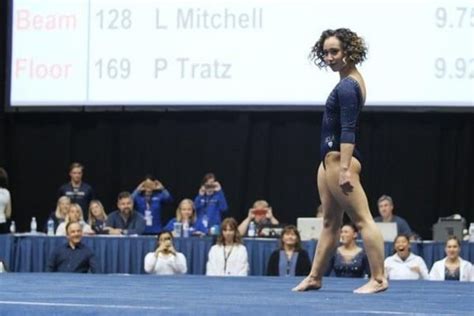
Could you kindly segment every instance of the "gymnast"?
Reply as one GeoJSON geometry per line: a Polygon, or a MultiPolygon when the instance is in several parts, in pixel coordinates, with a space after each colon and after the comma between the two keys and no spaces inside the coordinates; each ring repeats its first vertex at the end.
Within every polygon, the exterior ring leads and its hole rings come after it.
{"type": "Polygon", "coordinates": [[[344,210],[362,235],[364,244],[370,267],[371,276],[367,283],[354,291],[354,293],[367,294],[380,292],[388,289],[388,282],[384,274],[384,257],[383,238],[372,217],[368,204],[367,198],[360,182],[361,162],[361,156],[355,145],[356,141],[355,134],[358,124],[358,117],[366,98],[366,89],[364,81],[356,66],[366,59],[367,49],[363,39],[354,32],[346,28],[342,28],[334,30],[329,29],[323,32],[311,51],[310,58],[315,64],[321,68],[329,67],[340,75],[340,80],[330,94],[326,102],[322,123],[321,142],[321,162],[317,174],[317,182],[324,215],[324,227],[320,238],[318,242],[311,271],[308,276],[295,287],[292,291],[318,290],[322,285],[322,278],[326,270],[327,265],[336,247],[343,218],[344,210]]]}

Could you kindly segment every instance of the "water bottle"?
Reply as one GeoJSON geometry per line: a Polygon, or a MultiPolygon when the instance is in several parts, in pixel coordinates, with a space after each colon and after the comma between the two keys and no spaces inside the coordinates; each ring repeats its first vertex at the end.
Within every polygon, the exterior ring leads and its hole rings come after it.
{"type": "Polygon", "coordinates": [[[183,238],[188,238],[189,236],[189,224],[186,222],[184,222],[183,225],[182,229],[184,230],[182,230],[183,234],[183,238]]]}
{"type": "Polygon", "coordinates": [[[175,222],[173,226],[173,233],[174,237],[182,237],[182,223],[180,222],[175,222]]]}
{"type": "Polygon", "coordinates": [[[16,232],[16,226],[15,221],[11,221],[10,230],[11,234],[15,234],[16,232]]]}
{"type": "Polygon", "coordinates": [[[256,226],[254,221],[251,221],[248,228],[248,236],[251,237],[256,237],[256,226]]]}
{"type": "Polygon", "coordinates": [[[33,216],[30,224],[30,232],[32,233],[36,233],[37,231],[37,224],[35,216],[34,218],[33,216]]]}
{"type": "Polygon", "coordinates": [[[47,222],[47,235],[50,236],[54,236],[54,221],[50,216],[47,222]]]}
{"type": "Polygon", "coordinates": [[[469,242],[474,242],[474,223],[470,223],[469,230],[469,242]]]}

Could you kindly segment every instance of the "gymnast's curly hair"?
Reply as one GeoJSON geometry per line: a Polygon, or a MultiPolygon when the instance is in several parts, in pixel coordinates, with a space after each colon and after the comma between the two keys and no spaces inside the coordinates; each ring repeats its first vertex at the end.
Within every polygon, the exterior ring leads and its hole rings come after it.
{"type": "Polygon", "coordinates": [[[326,39],[330,37],[334,36],[340,40],[342,48],[346,55],[346,61],[355,65],[361,63],[366,59],[367,53],[367,47],[363,39],[354,32],[347,28],[341,28],[334,30],[330,29],[323,31],[320,37],[313,47],[309,56],[309,59],[313,61],[315,64],[321,68],[328,67],[324,61],[324,57],[323,46],[326,39]]]}

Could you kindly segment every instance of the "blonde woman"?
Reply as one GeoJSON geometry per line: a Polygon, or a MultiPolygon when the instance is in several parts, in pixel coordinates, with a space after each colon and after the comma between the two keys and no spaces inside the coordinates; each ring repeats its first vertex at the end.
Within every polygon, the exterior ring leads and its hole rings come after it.
{"type": "Polygon", "coordinates": [[[72,203],[70,207],[67,215],[64,222],[61,223],[58,227],[56,231],[56,236],[66,236],[66,225],[70,222],[78,222],[81,224],[83,233],[85,235],[92,235],[95,233],[94,232],[90,226],[84,221],[82,209],[79,204],[76,203],[72,203]]]}
{"type": "Polygon", "coordinates": [[[209,276],[247,276],[249,269],[247,249],[242,243],[241,236],[238,230],[236,219],[231,218],[227,218],[222,221],[220,235],[217,239],[216,245],[212,246],[209,252],[206,273],[209,276]]]}
{"type": "MultiPolygon", "coordinates": [[[[65,221],[67,215],[71,204],[71,201],[69,197],[65,196],[61,196],[57,201],[56,208],[50,215],[48,219],[51,218],[54,222],[54,231],[56,231],[58,227],[61,223],[65,221]]],[[[47,232],[47,220],[45,224],[44,231],[47,232]]]]}
{"type": "MultiPolygon", "coordinates": [[[[206,229],[200,221],[197,221],[196,213],[193,201],[189,199],[183,199],[179,204],[176,213],[176,217],[170,220],[162,231],[167,231],[172,232],[174,229],[174,225],[177,221],[183,224],[183,226],[187,224],[189,228],[189,235],[194,235],[201,236],[206,234],[206,229]]],[[[180,236],[173,236],[176,237],[182,237],[180,236]]]]}
{"type": "Polygon", "coordinates": [[[93,230],[97,234],[107,234],[110,229],[109,227],[106,227],[107,214],[106,213],[102,203],[98,200],[92,200],[89,206],[88,219],[88,223],[93,230]]]}

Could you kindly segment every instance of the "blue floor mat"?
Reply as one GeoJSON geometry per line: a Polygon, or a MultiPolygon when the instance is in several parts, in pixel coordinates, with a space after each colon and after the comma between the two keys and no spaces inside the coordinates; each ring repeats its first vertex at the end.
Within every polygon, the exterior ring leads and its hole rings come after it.
{"type": "Polygon", "coordinates": [[[356,295],[351,292],[362,284],[366,281],[359,279],[325,278],[322,290],[299,293],[290,291],[302,278],[253,277],[225,278],[186,275],[165,277],[144,275],[114,275],[27,273],[0,274],[0,315],[138,315],[328,315],[474,315],[474,283],[414,281],[391,281],[389,291],[374,295],[356,295]]]}

